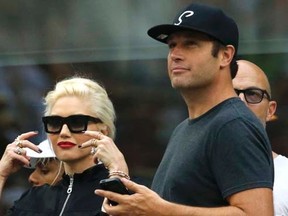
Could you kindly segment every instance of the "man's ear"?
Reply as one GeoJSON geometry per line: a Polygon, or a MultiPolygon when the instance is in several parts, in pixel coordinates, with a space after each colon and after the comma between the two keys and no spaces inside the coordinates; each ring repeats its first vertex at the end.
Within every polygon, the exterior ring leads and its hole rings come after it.
{"type": "Polygon", "coordinates": [[[267,111],[266,122],[272,121],[275,120],[275,114],[277,106],[277,102],[275,101],[269,101],[269,107],[267,111]]]}
{"type": "Polygon", "coordinates": [[[234,56],[235,52],[235,48],[231,45],[227,45],[223,50],[222,48],[221,56],[222,54],[221,63],[221,67],[227,67],[231,62],[234,56]]]}

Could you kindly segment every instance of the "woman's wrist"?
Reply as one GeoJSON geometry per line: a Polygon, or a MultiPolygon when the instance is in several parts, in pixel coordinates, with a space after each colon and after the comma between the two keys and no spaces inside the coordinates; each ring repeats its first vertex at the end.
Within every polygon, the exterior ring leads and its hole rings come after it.
{"type": "Polygon", "coordinates": [[[126,162],[123,158],[122,160],[117,160],[117,162],[113,163],[112,163],[107,167],[109,170],[109,172],[114,171],[121,171],[127,174],[128,176],[129,174],[129,170],[126,162]]]}
{"type": "Polygon", "coordinates": [[[129,180],[130,180],[130,178],[129,174],[120,170],[109,170],[109,176],[108,174],[109,179],[111,177],[118,177],[125,178],[129,180]]]}

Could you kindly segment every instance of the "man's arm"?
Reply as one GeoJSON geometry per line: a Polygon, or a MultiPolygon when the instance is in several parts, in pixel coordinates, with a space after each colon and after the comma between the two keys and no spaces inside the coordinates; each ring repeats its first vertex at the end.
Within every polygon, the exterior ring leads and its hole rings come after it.
{"type": "Polygon", "coordinates": [[[273,216],[273,208],[272,193],[271,189],[259,188],[257,189],[253,189],[240,192],[230,197],[229,200],[230,206],[224,207],[210,208],[206,208],[186,206],[170,203],[166,203],[167,207],[164,207],[164,209],[167,209],[167,214],[158,214],[165,216],[179,215],[184,216],[220,216],[238,216],[247,215],[256,216],[260,215],[267,216],[273,216]]]}
{"type": "Polygon", "coordinates": [[[230,206],[210,208],[202,207],[195,207],[172,203],[164,200],[151,190],[146,187],[124,179],[122,179],[123,182],[128,189],[136,193],[132,195],[123,195],[101,190],[96,190],[96,194],[118,202],[119,206],[111,206],[106,202],[103,206],[106,211],[109,215],[115,215],[119,216],[123,215],[128,216],[146,215],[161,216],[173,216],[177,215],[186,216],[238,216],[247,215],[252,216],[256,215],[267,216],[273,216],[273,201],[272,190],[267,188],[259,188],[242,191],[231,196],[227,199],[230,204],[230,206]]]}

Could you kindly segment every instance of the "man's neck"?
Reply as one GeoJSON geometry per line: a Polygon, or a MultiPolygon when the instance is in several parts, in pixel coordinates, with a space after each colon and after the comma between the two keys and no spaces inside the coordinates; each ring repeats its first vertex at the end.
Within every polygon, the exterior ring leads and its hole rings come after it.
{"type": "Polygon", "coordinates": [[[202,115],[217,105],[226,100],[233,97],[237,97],[237,96],[233,89],[227,89],[223,88],[222,92],[217,89],[215,91],[211,90],[200,91],[194,90],[182,92],[182,96],[184,99],[188,109],[189,116],[190,120],[198,117],[202,115]]]}

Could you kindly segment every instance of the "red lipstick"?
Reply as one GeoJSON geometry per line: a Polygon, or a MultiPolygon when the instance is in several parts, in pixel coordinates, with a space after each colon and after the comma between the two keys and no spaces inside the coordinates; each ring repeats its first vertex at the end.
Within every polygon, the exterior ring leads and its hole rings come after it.
{"type": "Polygon", "coordinates": [[[69,142],[65,141],[67,142],[59,142],[57,145],[62,148],[66,149],[74,147],[76,144],[72,143],[73,142],[69,142]]]}

